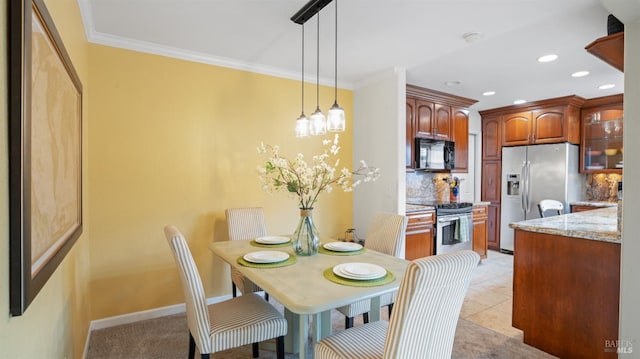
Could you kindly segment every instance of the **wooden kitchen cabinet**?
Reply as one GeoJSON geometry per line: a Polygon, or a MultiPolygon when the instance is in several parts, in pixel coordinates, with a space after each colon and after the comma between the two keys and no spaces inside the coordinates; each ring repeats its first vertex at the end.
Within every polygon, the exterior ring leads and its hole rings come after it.
{"type": "Polygon", "coordinates": [[[452,113],[452,132],[453,136],[452,139],[455,144],[455,168],[451,172],[464,173],[468,173],[468,167],[469,145],[468,143],[469,133],[469,111],[463,108],[455,107],[451,107],[452,113]]]}
{"type": "Polygon", "coordinates": [[[435,223],[435,211],[432,210],[407,213],[408,221],[406,231],[405,258],[408,260],[413,260],[424,257],[433,255],[435,247],[434,239],[435,223]]]}
{"type": "Polygon", "coordinates": [[[587,211],[599,209],[606,208],[606,206],[602,206],[584,205],[577,205],[571,204],[570,207],[570,213],[573,213],[587,211]]]}
{"type": "Polygon", "coordinates": [[[483,114],[482,119],[482,156],[483,160],[500,160],[501,158],[502,141],[501,136],[501,119],[499,116],[491,117],[485,117],[483,114]]]}
{"type": "Polygon", "coordinates": [[[501,207],[499,202],[492,202],[488,207],[487,236],[487,244],[489,249],[500,251],[500,215],[501,207]]]}
{"type": "Polygon", "coordinates": [[[539,144],[560,143],[565,142],[580,143],[580,122],[579,107],[572,105],[562,105],[564,106],[546,107],[540,108],[528,111],[524,111],[503,115],[502,124],[502,146],[508,146],[539,144]]]}
{"type": "Polygon", "coordinates": [[[586,100],[582,112],[582,145],[580,149],[580,173],[615,173],[622,174],[623,160],[623,94],[615,95],[586,100]]]}
{"type": "Polygon", "coordinates": [[[485,205],[481,206],[475,206],[472,208],[473,222],[473,250],[480,255],[481,259],[485,259],[487,257],[488,245],[487,241],[488,225],[488,207],[485,205]]]}
{"type": "Polygon", "coordinates": [[[456,171],[461,172],[467,172],[468,156],[468,113],[467,108],[478,101],[412,85],[406,85],[406,157],[405,164],[407,168],[415,168],[415,137],[451,141],[456,142],[456,164],[460,161],[460,166],[456,165],[456,171]],[[460,154],[457,153],[460,147],[460,154]]]}

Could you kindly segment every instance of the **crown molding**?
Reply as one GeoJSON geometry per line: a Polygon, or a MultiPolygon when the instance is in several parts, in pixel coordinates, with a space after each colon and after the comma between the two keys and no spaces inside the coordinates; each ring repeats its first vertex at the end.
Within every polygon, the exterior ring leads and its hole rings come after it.
{"type": "MultiPolygon", "coordinates": [[[[95,30],[95,24],[93,18],[90,0],[78,0],[80,10],[84,25],[86,36],[88,42],[103,45],[173,58],[212,65],[244,71],[293,80],[300,81],[301,73],[284,70],[280,68],[247,62],[235,59],[216,56],[210,54],[188,50],[119,36],[99,32],[95,30]]],[[[334,78],[321,78],[319,82],[321,86],[334,87],[334,78]]],[[[339,80],[337,88],[353,90],[353,84],[339,80]]],[[[305,74],[305,83],[315,84],[315,82],[306,80],[307,79],[316,79],[316,74],[305,74]]]]}

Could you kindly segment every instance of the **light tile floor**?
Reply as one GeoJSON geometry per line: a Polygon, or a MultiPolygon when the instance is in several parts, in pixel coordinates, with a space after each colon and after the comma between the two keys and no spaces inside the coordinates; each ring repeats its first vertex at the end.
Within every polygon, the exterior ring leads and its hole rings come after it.
{"type": "Polygon", "coordinates": [[[512,311],[513,256],[496,251],[489,250],[487,258],[482,260],[473,277],[461,310],[461,317],[482,326],[516,339],[522,340],[523,336],[522,331],[511,326],[512,311]]]}

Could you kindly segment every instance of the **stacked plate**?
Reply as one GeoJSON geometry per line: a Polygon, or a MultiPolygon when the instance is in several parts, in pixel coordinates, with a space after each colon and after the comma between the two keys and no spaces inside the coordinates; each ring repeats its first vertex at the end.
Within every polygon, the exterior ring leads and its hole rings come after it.
{"type": "Polygon", "coordinates": [[[286,243],[290,241],[290,238],[281,236],[262,236],[264,237],[259,237],[255,239],[256,242],[262,244],[281,244],[286,243]]]}
{"type": "Polygon", "coordinates": [[[356,251],[362,249],[362,245],[352,242],[331,242],[324,244],[323,247],[324,248],[331,251],[345,252],[356,251]]]}
{"type": "Polygon", "coordinates": [[[243,256],[246,261],[254,263],[259,263],[263,264],[268,263],[275,263],[284,261],[289,258],[289,254],[284,252],[278,251],[258,251],[254,252],[250,252],[243,256]]]}
{"type": "Polygon", "coordinates": [[[387,272],[384,268],[374,264],[366,263],[359,263],[355,262],[353,263],[345,263],[334,266],[333,269],[334,274],[341,277],[354,280],[371,280],[381,278],[385,276],[387,272]]]}

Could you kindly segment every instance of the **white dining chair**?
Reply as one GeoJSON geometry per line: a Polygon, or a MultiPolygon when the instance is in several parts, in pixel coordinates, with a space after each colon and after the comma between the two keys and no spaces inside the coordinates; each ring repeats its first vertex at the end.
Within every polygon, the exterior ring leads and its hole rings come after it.
{"type": "Polygon", "coordinates": [[[325,338],[315,345],[315,359],[374,358],[394,359],[399,358],[451,358],[457,323],[462,305],[473,273],[481,258],[473,251],[466,250],[446,254],[421,258],[410,263],[402,280],[394,310],[389,321],[378,321],[342,331],[325,338]]]}
{"type": "MultiPolygon", "coordinates": [[[[225,210],[225,215],[227,223],[229,240],[246,240],[258,238],[267,234],[263,207],[247,207],[245,208],[229,208],[225,210]]],[[[263,289],[245,277],[236,269],[232,265],[231,270],[232,292],[233,297],[237,297],[237,289],[239,288],[242,294],[262,291],[263,289]]],[[[265,299],[269,300],[268,293],[265,293],[265,299]]]]}
{"type": "MultiPolygon", "coordinates": [[[[364,244],[365,248],[370,249],[400,258],[404,258],[405,254],[405,234],[407,222],[407,216],[389,213],[376,213],[372,218],[368,231],[367,237],[364,244]]],[[[364,323],[368,323],[368,314],[371,309],[371,300],[362,300],[336,309],[345,316],[345,329],[352,327],[354,322],[354,317],[362,314],[364,323]]],[[[387,306],[391,315],[396,294],[396,292],[381,295],[380,302],[381,307],[387,306]]]]}
{"type": "Polygon", "coordinates": [[[168,225],[163,229],[179,269],[184,293],[189,331],[189,358],[193,359],[195,355],[195,347],[199,350],[202,359],[208,359],[210,354],[252,343],[254,359],[259,356],[259,342],[276,338],[276,350],[278,359],[284,359],[284,336],[287,332],[287,321],[274,307],[258,295],[254,293],[247,294],[225,301],[207,306],[205,294],[201,279],[189,248],[183,236],[176,227],[168,225]]]}
{"type": "Polygon", "coordinates": [[[545,199],[538,202],[538,207],[539,213],[541,218],[548,217],[547,211],[555,211],[554,215],[561,215],[564,210],[564,206],[562,202],[555,200],[549,199],[545,199]]]}

